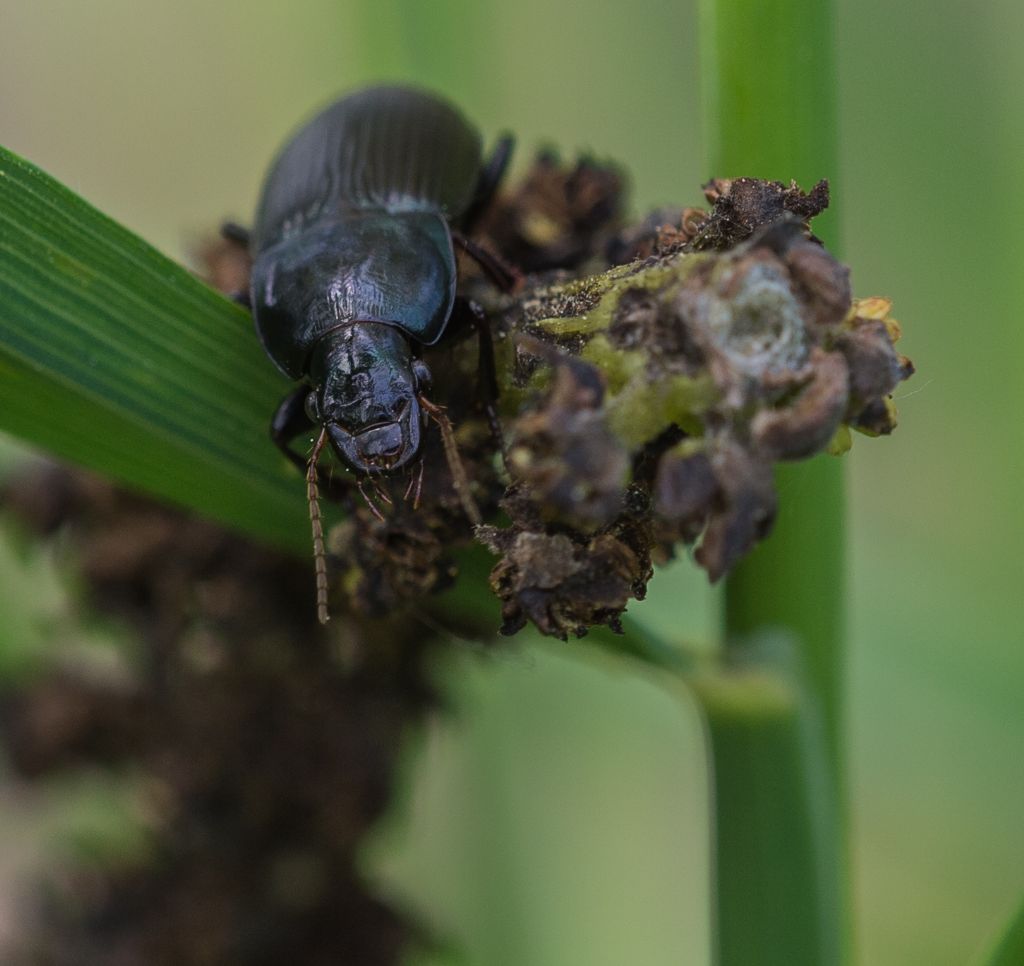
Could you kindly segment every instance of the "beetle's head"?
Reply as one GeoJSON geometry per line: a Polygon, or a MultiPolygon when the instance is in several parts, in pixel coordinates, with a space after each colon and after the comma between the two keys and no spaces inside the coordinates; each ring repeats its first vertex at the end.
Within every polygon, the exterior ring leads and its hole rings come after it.
{"type": "Polygon", "coordinates": [[[308,413],[315,423],[325,426],[330,440],[339,457],[351,468],[359,473],[374,474],[390,472],[406,464],[416,456],[420,446],[423,418],[417,396],[429,380],[429,371],[423,362],[414,358],[407,338],[395,327],[380,323],[358,322],[339,329],[322,339],[311,361],[310,377],[314,387],[307,398],[308,413]]]}

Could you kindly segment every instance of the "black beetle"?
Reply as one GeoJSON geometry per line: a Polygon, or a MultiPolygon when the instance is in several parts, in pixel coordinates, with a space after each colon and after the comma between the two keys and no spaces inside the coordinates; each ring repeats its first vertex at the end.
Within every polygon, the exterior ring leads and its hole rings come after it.
{"type": "MultiPolygon", "coordinates": [[[[268,355],[283,373],[304,383],[284,399],[271,421],[273,441],[306,473],[314,525],[321,619],[325,613],[326,582],[316,500],[316,462],[326,440],[357,477],[393,472],[416,457],[428,412],[446,430],[445,418],[423,394],[431,377],[418,352],[443,338],[457,305],[455,242],[474,258],[497,285],[512,288],[516,274],[464,236],[492,197],[510,157],[513,140],[505,135],[485,163],[479,133],[452,105],[434,95],[408,88],[388,86],[368,89],[343,97],[309,121],[280,151],[266,179],[249,244],[253,257],[250,296],[257,332],[268,355]],[[309,460],[291,449],[289,440],[314,426],[322,427],[309,460]]],[[[482,374],[486,371],[490,336],[477,314],[482,374]]]]}
{"type": "Polygon", "coordinates": [[[272,437],[302,467],[307,462],[286,447],[290,439],[313,424],[322,426],[341,460],[360,474],[394,471],[411,460],[419,450],[422,419],[418,397],[429,384],[430,372],[417,355],[418,347],[436,344],[445,333],[455,304],[456,266],[453,237],[503,285],[511,281],[502,266],[460,234],[486,205],[507,165],[512,138],[502,139],[487,165],[482,162],[480,135],[454,107],[432,94],[401,87],[376,87],[346,96],[316,116],[291,139],[276,158],[264,185],[250,244],[254,256],[250,295],[257,331],[270,358],[288,377],[309,381],[284,400],[272,421],[272,437]]]}

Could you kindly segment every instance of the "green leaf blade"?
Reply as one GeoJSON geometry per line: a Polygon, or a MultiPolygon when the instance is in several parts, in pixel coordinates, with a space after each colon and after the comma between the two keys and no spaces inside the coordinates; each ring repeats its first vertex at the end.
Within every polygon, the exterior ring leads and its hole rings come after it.
{"type": "Polygon", "coordinates": [[[286,548],[304,552],[309,542],[303,482],[269,442],[266,425],[287,385],[264,355],[246,313],[28,162],[0,148],[0,428],[38,446],[286,548]]]}
{"type": "Polygon", "coordinates": [[[1015,913],[1006,925],[1002,934],[993,948],[979,960],[979,966],[1017,966],[1024,961],[1024,901],[1022,901],[1015,913]]]}

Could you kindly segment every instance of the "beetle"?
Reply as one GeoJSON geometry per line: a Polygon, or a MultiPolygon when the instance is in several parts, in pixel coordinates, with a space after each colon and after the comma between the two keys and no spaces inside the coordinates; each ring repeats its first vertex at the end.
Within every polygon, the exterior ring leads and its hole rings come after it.
{"type": "MultiPolygon", "coordinates": [[[[380,86],[346,95],[315,116],[282,147],[266,178],[248,244],[253,258],[249,298],[257,332],[267,355],[284,374],[302,383],[281,402],[271,421],[271,438],[306,475],[314,535],[321,620],[325,611],[326,583],[317,499],[316,463],[326,442],[359,479],[393,473],[417,457],[428,414],[446,431],[442,410],[426,397],[431,373],[421,357],[421,348],[439,343],[456,315],[476,324],[480,341],[481,373],[493,398],[495,385],[489,333],[482,319],[456,298],[456,244],[474,258],[495,284],[507,289],[516,285],[516,273],[465,236],[494,194],[509,161],[514,139],[505,134],[485,161],[479,132],[456,108],[438,96],[408,87],[380,86]],[[291,448],[291,439],[317,426],[321,429],[308,460],[291,448]]],[[[444,442],[457,483],[458,469],[449,426],[444,442]]]]}

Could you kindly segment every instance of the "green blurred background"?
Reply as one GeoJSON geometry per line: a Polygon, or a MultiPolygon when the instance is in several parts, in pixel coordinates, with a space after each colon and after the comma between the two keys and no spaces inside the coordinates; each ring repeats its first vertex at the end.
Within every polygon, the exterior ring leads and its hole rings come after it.
{"type": "MultiPolygon", "coordinates": [[[[851,484],[849,732],[859,961],[884,966],[963,964],[999,926],[1024,892],[1024,608],[1021,604],[1024,442],[1016,417],[1024,408],[1024,276],[1019,267],[1024,188],[1018,174],[1024,145],[1024,10],[1018,2],[837,0],[842,169],[828,173],[856,293],[893,296],[918,373],[898,399],[902,424],[892,440],[858,441],[847,461],[851,484]]],[[[659,203],[699,204],[699,184],[710,175],[759,174],[702,170],[694,2],[552,3],[538,0],[410,3],[106,0],[6,1],[0,24],[0,140],[178,259],[225,215],[247,220],[268,158],[298,120],[337,92],[375,79],[412,78],[450,94],[491,138],[505,128],[518,133],[520,164],[540,142],[620,160],[631,170],[636,213],[659,203]]],[[[685,696],[582,647],[527,640],[486,659],[470,648],[440,671],[463,704],[457,719],[437,723],[409,749],[407,793],[367,859],[388,888],[437,919],[477,966],[549,966],[706,963],[709,949],[706,785],[699,720],[685,696]]],[[[650,599],[630,612],[662,633],[708,645],[716,633],[716,597],[686,562],[656,577],[650,599]]],[[[0,647],[9,657],[33,639],[31,608],[55,593],[46,566],[0,546],[0,647]]],[[[9,827],[0,873],[13,865],[9,827]]],[[[800,494],[782,493],[783,512],[800,494]]]]}

